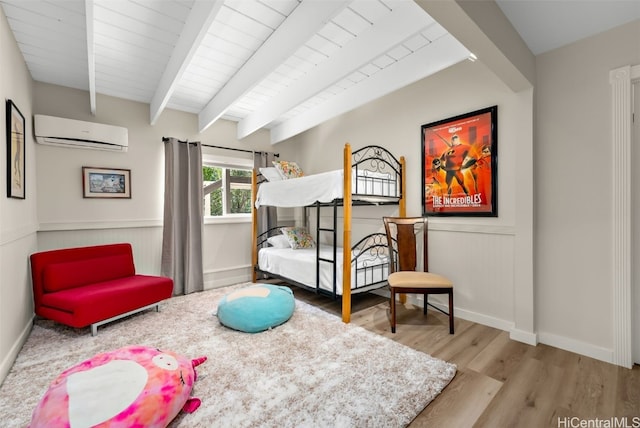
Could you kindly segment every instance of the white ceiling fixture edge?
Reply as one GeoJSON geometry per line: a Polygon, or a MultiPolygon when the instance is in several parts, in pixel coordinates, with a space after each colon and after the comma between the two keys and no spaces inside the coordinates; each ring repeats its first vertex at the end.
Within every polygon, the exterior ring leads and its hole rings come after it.
{"type": "Polygon", "coordinates": [[[316,107],[278,125],[270,130],[270,138],[271,144],[276,144],[340,115],[410,84],[427,77],[468,58],[470,53],[466,48],[451,35],[447,34],[420,49],[408,57],[384,69],[362,82],[348,89],[316,107]]]}
{"type": "Polygon", "coordinates": [[[328,60],[320,64],[277,96],[271,99],[261,107],[239,122],[237,132],[237,138],[242,139],[272,122],[283,114],[334,84],[380,56],[380,52],[386,52],[418,33],[425,28],[425,18],[433,20],[415,3],[402,1],[396,4],[389,15],[353,40],[328,60]]]}
{"type": "Polygon", "coordinates": [[[308,40],[333,17],[347,6],[352,0],[343,1],[325,1],[317,2],[307,1],[301,2],[289,16],[248,60],[244,65],[209,102],[198,115],[199,132],[202,132],[222,116],[232,104],[252,89],[281,64],[281,62],[295,52],[300,46],[308,40]]]}

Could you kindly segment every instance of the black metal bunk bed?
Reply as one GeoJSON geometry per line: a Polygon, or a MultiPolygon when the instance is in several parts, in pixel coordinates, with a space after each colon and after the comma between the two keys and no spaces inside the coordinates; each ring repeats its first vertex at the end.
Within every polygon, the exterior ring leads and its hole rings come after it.
{"type": "MultiPolygon", "coordinates": [[[[340,295],[342,299],[342,317],[344,322],[350,322],[351,304],[351,294],[375,289],[386,285],[389,266],[385,233],[373,233],[359,240],[355,245],[351,246],[351,210],[352,206],[371,205],[399,205],[399,212],[402,216],[406,214],[405,196],[405,164],[404,157],[398,159],[382,146],[366,146],[353,152],[347,143],[344,148],[344,169],[335,173],[342,173],[342,196],[331,200],[307,202],[303,204],[306,218],[309,210],[315,210],[316,224],[316,244],[314,261],[315,281],[299,281],[292,275],[282,275],[260,267],[258,255],[261,250],[268,247],[267,238],[280,234],[280,227],[276,227],[259,234],[257,228],[258,175],[254,170],[253,177],[253,236],[254,248],[252,260],[254,268],[253,281],[257,281],[258,275],[276,278],[288,283],[337,299],[340,295]],[[338,248],[338,208],[343,208],[343,246],[338,248]],[[327,227],[321,225],[321,209],[332,209],[332,224],[327,227]],[[331,234],[332,247],[320,246],[321,236],[324,232],[331,234]],[[340,248],[350,248],[350,263],[340,263],[340,258],[344,256],[340,248]],[[330,279],[327,287],[327,268],[330,279]],[[321,272],[325,275],[321,279],[321,272]]],[[[287,185],[299,184],[287,179],[287,185]]],[[[277,201],[267,205],[278,206],[277,201]]],[[[292,250],[294,255],[301,250],[292,250]]]]}

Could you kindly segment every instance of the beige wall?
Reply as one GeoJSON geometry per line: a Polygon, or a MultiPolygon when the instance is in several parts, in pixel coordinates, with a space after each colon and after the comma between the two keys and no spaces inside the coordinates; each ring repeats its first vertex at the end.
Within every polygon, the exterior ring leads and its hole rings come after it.
{"type": "Polygon", "coordinates": [[[609,71],[622,66],[640,64],[640,20],[550,52],[537,57],[537,133],[535,153],[537,241],[536,262],[536,312],[541,340],[553,344],[571,343],[579,353],[582,347],[599,347],[603,355],[608,355],[613,345],[612,201],[613,175],[611,116],[612,107],[609,71]]]}
{"type": "Polygon", "coordinates": [[[611,101],[608,71],[626,65],[640,63],[640,21],[635,22],[537,57],[536,90],[512,93],[479,63],[463,63],[326,123],[293,139],[303,147],[298,159],[302,167],[313,172],[339,167],[338,148],[348,140],[355,148],[370,143],[381,144],[408,158],[408,214],[420,214],[420,157],[419,132],[421,124],[493,104],[499,105],[499,219],[435,219],[431,221],[431,267],[452,277],[456,285],[456,308],[459,316],[509,330],[514,323],[517,327],[519,314],[525,314],[525,323],[532,322],[539,341],[606,361],[612,361],[614,336],[612,297],[612,189],[611,101]],[[534,230],[522,230],[520,219],[528,215],[523,204],[534,208],[535,224],[534,230]],[[519,259],[522,240],[526,251],[531,232],[535,240],[535,253],[519,259]],[[530,314],[520,305],[535,298],[534,312],[530,314]],[[519,143],[535,136],[532,148],[519,143]],[[533,162],[522,164],[522,157],[533,157],[533,162]],[[459,258],[473,263],[462,265],[456,262],[459,258]],[[533,287],[518,285],[528,279],[533,287]],[[484,258],[473,259],[474,251],[484,258]],[[531,199],[521,196],[533,192],[531,199]]]}
{"type": "MultiPolygon", "coordinates": [[[[405,156],[407,168],[407,214],[421,216],[421,125],[438,120],[498,104],[498,189],[498,218],[430,218],[430,269],[451,277],[456,286],[456,312],[458,316],[491,325],[509,331],[517,330],[517,287],[514,268],[518,260],[514,250],[519,231],[515,205],[520,198],[529,199],[531,195],[519,195],[516,189],[519,146],[531,146],[531,136],[522,135],[521,130],[532,128],[532,91],[515,94],[500,81],[480,62],[465,61],[442,72],[393,93],[356,110],[333,119],[295,138],[287,144],[299,144],[301,148],[298,162],[305,171],[314,172],[341,168],[343,143],[349,142],[354,150],[371,143],[388,148],[395,156],[405,156]]],[[[396,208],[383,208],[354,208],[354,222],[363,222],[372,228],[382,229],[381,216],[398,213],[396,208]]],[[[528,321],[533,326],[532,312],[528,321]]]]}
{"type": "MultiPolygon", "coordinates": [[[[197,115],[165,109],[155,125],[149,125],[149,108],[147,104],[98,95],[95,117],[90,114],[88,92],[42,83],[35,83],[34,113],[102,123],[127,127],[129,135],[129,149],[125,153],[80,149],[70,149],[36,144],[35,149],[39,167],[37,172],[39,233],[37,246],[41,250],[55,248],[124,241],[132,242],[137,268],[142,273],[159,274],[162,234],[164,172],[164,148],[161,137],[170,136],[221,146],[251,150],[275,151],[276,147],[271,146],[266,132],[260,131],[241,141],[237,141],[235,123],[223,120],[217,122],[200,135],[197,130],[197,115]],[[132,199],[83,199],[81,170],[83,166],[131,169],[132,199]]],[[[204,226],[204,254],[205,284],[207,288],[245,281],[250,278],[251,251],[250,222],[241,223],[215,222],[204,226]]],[[[202,152],[251,158],[250,154],[205,148],[202,152]]]]}
{"type": "Polygon", "coordinates": [[[37,221],[36,216],[36,158],[34,154],[34,143],[30,132],[32,108],[32,80],[8,25],[4,13],[0,8],[0,51],[2,55],[2,62],[0,66],[0,90],[2,106],[0,110],[0,138],[2,142],[0,153],[0,167],[3,171],[0,175],[0,228],[0,379],[4,379],[29,332],[33,309],[28,257],[36,248],[37,221]],[[11,99],[26,119],[25,158],[26,162],[25,179],[26,199],[6,198],[6,190],[7,186],[5,169],[7,164],[5,144],[6,127],[5,120],[5,99],[11,99]]]}

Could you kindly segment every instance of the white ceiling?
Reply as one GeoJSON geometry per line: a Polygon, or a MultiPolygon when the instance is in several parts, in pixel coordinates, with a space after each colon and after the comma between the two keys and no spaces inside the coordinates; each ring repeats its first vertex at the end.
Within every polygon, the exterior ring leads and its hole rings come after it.
{"type": "Polygon", "coordinates": [[[640,0],[495,0],[498,5],[520,35],[534,55],[540,54],[632,21],[640,18],[640,0]]]}
{"type": "MultiPolygon", "coordinates": [[[[470,52],[411,0],[4,0],[0,0],[6,16],[34,80],[90,91],[89,108],[94,113],[100,108],[94,95],[103,94],[150,104],[150,123],[155,123],[166,107],[198,114],[200,132],[220,118],[238,121],[238,139],[243,138],[262,128],[270,129],[272,143],[280,142],[333,117],[430,75],[467,58],[470,52]]],[[[537,54],[640,17],[640,1],[565,1],[497,0],[498,4],[533,52],[537,54]]]]}

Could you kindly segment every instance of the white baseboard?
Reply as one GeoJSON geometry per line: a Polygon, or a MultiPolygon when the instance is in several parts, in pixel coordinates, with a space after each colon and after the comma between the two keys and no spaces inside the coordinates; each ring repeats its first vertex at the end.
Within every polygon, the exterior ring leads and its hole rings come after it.
{"type": "MultiPolygon", "coordinates": [[[[615,364],[613,357],[613,350],[597,346],[573,339],[549,333],[541,332],[528,332],[514,328],[513,322],[458,308],[454,308],[454,317],[463,319],[492,327],[509,332],[510,339],[525,343],[534,346],[541,343],[609,363],[615,364]]],[[[423,303],[420,295],[408,294],[407,297],[410,302],[421,307],[423,303]]],[[[430,299],[430,303],[443,310],[448,311],[448,306],[430,299]]],[[[380,290],[377,294],[389,297],[388,291],[384,290],[380,290]]]]}
{"type": "MultiPolygon", "coordinates": [[[[509,332],[513,329],[513,322],[493,317],[488,315],[482,314],[475,312],[462,309],[454,308],[454,317],[460,318],[480,324],[495,328],[501,330],[509,332]]],[[[439,304],[434,304],[442,309],[447,311],[448,306],[443,305],[439,304]]]]}
{"type": "Polygon", "coordinates": [[[232,285],[242,283],[251,282],[251,266],[237,266],[228,268],[208,271],[204,273],[204,290],[208,290],[232,285]]]}
{"type": "Polygon", "coordinates": [[[24,344],[27,340],[32,329],[35,316],[36,315],[32,315],[30,321],[26,324],[18,338],[14,343],[10,350],[7,354],[4,359],[0,365],[0,386],[4,380],[12,367],[18,355],[24,344]]]}
{"type": "Polygon", "coordinates": [[[536,346],[538,342],[538,335],[535,333],[522,330],[512,327],[510,331],[510,339],[517,341],[534,346],[536,346]]]}
{"type": "MultiPolygon", "coordinates": [[[[463,319],[491,327],[510,332],[513,330],[513,322],[467,310],[458,308],[454,306],[454,317],[463,319]]],[[[409,302],[417,306],[422,307],[423,305],[423,298],[421,295],[413,294],[407,294],[407,298],[409,302]]],[[[429,303],[448,313],[448,304],[444,304],[436,301],[430,297],[429,303]]],[[[385,290],[380,290],[376,293],[389,298],[389,292],[385,290]]]]}
{"type": "Polygon", "coordinates": [[[566,337],[544,332],[538,332],[539,342],[551,346],[606,362],[614,364],[613,353],[613,349],[608,349],[566,337]]]}

